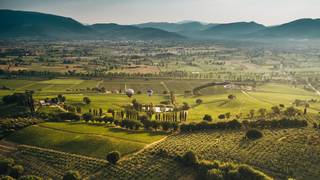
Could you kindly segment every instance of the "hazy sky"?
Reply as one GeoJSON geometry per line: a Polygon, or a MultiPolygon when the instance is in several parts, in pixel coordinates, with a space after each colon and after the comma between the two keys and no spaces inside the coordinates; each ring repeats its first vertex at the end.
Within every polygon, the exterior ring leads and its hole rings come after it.
{"type": "Polygon", "coordinates": [[[83,23],[113,22],[123,24],[131,24],[145,22],[175,22],[185,20],[196,20],[206,22],[218,23],[242,21],[254,21],[268,25],[272,25],[279,24],[293,20],[306,17],[315,18],[320,18],[320,0],[0,0],[0,9],[7,9],[26,10],[43,12],[71,17],[83,23]]]}

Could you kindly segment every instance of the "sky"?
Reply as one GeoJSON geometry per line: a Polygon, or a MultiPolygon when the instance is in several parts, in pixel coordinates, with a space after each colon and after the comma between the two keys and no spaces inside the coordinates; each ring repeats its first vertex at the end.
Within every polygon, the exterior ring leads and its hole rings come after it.
{"type": "Polygon", "coordinates": [[[224,23],[244,21],[253,21],[267,25],[277,25],[301,18],[320,18],[320,0],[0,0],[0,9],[8,9],[34,11],[70,17],[75,19],[85,24],[102,23],[136,24],[146,22],[177,22],[187,20],[193,20],[210,23],[224,23]]]}

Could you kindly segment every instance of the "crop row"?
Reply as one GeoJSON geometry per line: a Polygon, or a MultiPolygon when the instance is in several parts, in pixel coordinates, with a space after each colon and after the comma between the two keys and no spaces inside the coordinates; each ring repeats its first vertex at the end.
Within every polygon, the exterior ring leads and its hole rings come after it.
{"type": "Polygon", "coordinates": [[[187,176],[192,171],[178,163],[174,158],[190,150],[194,151],[198,155],[200,159],[211,160],[219,160],[225,162],[233,162],[249,164],[263,171],[272,176],[283,179],[291,177],[298,179],[317,179],[320,175],[320,169],[318,165],[320,162],[320,132],[310,128],[296,128],[294,129],[262,130],[264,135],[261,139],[253,141],[244,139],[245,131],[211,131],[195,133],[185,133],[173,135],[161,142],[126,160],[120,162],[112,172],[110,169],[104,169],[97,178],[126,179],[173,179],[187,176]],[[169,157],[159,155],[164,150],[169,157]]]}

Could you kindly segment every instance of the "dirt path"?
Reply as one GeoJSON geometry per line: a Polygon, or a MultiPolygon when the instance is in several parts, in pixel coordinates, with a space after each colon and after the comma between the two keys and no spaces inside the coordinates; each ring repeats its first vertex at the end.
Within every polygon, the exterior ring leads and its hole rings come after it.
{"type": "Polygon", "coordinates": [[[96,88],[100,88],[98,87],[105,81],[102,80],[100,81],[96,84],[96,88]]]}
{"type": "Polygon", "coordinates": [[[163,81],[159,83],[165,88],[167,92],[170,92],[170,90],[165,83],[165,81],[164,83],[163,81]]]}
{"type": "Polygon", "coordinates": [[[120,161],[124,161],[129,159],[134,155],[136,155],[153,146],[163,141],[169,137],[170,136],[165,136],[165,137],[159,140],[149,144],[144,147],[140,150],[132,154],[129,154],[123,157],[122,157],[120,161]]]}
{"type": "Polygon", "coordinates": [[[254,97],[246,92],[242,90],[241,91],[242,93],[248,97],[257,101],[264,102],[262,103],[267,103],[271,105],[275,105],[274,104],[268,101],[259,99],[255,97],[254,97]]]}
{"type": "Polygon", "coordinates": [[[55,107],[59,109],[64,112],[68,112],[68,111],[61,107],[62,106],[56,105],[52,105],[49,107],[55,107]]]}
{"type": "MultiPolygon", "coordinates": [[[[238,114],[240,114],[242,110],[244,104],[244,100],[241,101],[241,106],[239,107],[238,114]]],[[[242,90],[241,91],[244,95],[244,91],[242,90]]]]}
{"type": "Polygon", "coordinates": [[[314,86],[313,87],[311,83],[308,83],[308,86],[313,89],[316,93],[316,94],[320,96],[320,91],[318,91],[314,86]]]}

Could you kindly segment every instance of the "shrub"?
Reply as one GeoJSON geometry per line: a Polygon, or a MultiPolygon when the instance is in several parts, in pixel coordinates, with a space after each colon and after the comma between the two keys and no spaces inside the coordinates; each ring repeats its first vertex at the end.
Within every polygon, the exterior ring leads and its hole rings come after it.
{"type": "Polygon", "coordinates": [[[0,180],[15,180],[13,177],[9,176],[2,176],[1,178],[0,176],[0,180]]]}
{"type": "Polygon", "coordinates": [[[18,179],[19,180],[43,180],[43,178],[37,176],[31,175],[26,175],[28,176],[23,176],[18,179]]]}
{"type": "Polygon", "coordinates": [[[182,110],[189,110],[191,108],[189,104],[187,102],[183,102],[182,110]]]}
{"type": "Polygon", "coordinates": [[[172,102],[168,100],[166,101],[161,101],[160,104],[168,105],[172,102]]]}
{"type": "Polygon", "coordinates": [[[213,120],[211,116],[207,114],[203,117],[203,120],[211,122],[213,120]]]}
{"type": "Polygon", "coordinates": [[[77,114],[70,112],[62,112],[64,113],[60,113],[56,116],[58,116],[60,120],[71,120],[78,121],[80,120],[80,116],[77,115],[77,114]]]}
{"type": "Polygon", "coordinates": [[[6,159],[1,159],[0,162],[0,174],[7,174],[11,169],[14,165],[15,163],[13,159],[9,158],[4,158],[6,159]]]}
{"type": "Polygon", "coordinates": [[[195,154],[190,151],[180,158],[185,165],[191,165],[196,170],[198,175],[198,179],[217,180],[269,180],[273,179],[258,170],[256,170],[250,166],[246,165],[236,164],[232,162],[228,163],[229,162],[223,163],[222,163],[218,161],[205,161],[207,160],[198,161],[195,155],[195,154]]]}
{"type": "Polygon", "coordinates": [[[85,97],[84,96],[83,101],[85,104],[90,104],[91,102],[91,101],[89,97],[85,97]]]}
{"type": "Polygon", "coordinates": [[[117,127],[120,123],[119,120],[115,119],[114,122],[114,123],[117,127]]]}
{"type": "Polygon", "coordinates": [[[21,176],[24,172],[24,170],[23,166],[19,165],[16,165],[12,167],[10,171],[10,174],[9,175],[15,178],[17,178],[21,176]]]}
{"type": "Polygon", "coordinates": [[[217,117],[222,120],[223,119],[225,119],[225,114],[221,114],[217,117]]]}
{"type": "Polygon", "coordinates": [[[179,124],[177,122],[173,122],[172,125],[173,130],[176,131],[179,129],[179,124]]]}
{"type": "Polygon", "coordinates": [[[187,152],[183,155],[181,159],[184,164],[185,165],[189,166],[193,166],[197,164],[198,162],[198,158],[196,154],[192,151],[189,151],[187,152]]]}
{"type": "Polygon", "coordinates": [[[155,131],[156,130],[159,129],[160,125],[161,124],[157,121],[151,121],[152,127],[155,131]]]}
{"type": "Polygon", "coordinates": [[[141,119],[141,122],[146,130],[149,130],[152,126],[152,121],[148,119],[141,119]]]}
{"type": "Polygon", "coordinates": [[[242,125],[238,120],[234,120],[227,122],[227,124],[228,128],[233,129],[239,129],[243,126],[242,125]]]}
{"type": "Polygon", "coordinates": [[[103,117],[103,121],[106,123],[113,123],[114,122],[114,118],[112,117],[103,117]]]}
{"type": "Polygon", "coordinates": [[[139,128],[143,126],[143,125],[140,121],[132,120],[126,120],[128,119],[121,121],[120,126],[126,128],[130,129],[134,129],[138,130],[139,128]]]}
{"type": "Polygon", "coordinates": [[[169,122],[164,121],[166,122],[161,122],[162,129],[165,131],[168,131],[171,127],[171,123],[169,122]]]}
{"type": "Polygon", "coordinates": [[[256,121],[254,121],[250,122],[246,121],[246,125],[247,127],[256,128],[289,128],[304,127],[308,126],[308,122],[305,120],[287,119],[286,118],[279,120],[275,120],[267,121],[263,119],[256,121]]]}
{"type": "Polygon", "coordinates": [[[228,94],[228,99],[231,100],[236,99],[236,96],[231,94],[229,96],[228,94]]]}
{"type": "Polygon", "coordinates": [[[246,135],[246,138],[253,140],[258,139],[263,137],[263,133],[260,131],[256,129],[251,129],[247,131],[245,137],[246,135]]]}
{"type": "Polygon", "coordinates": [[[246,179],[251,180],[249,179],[256,180],[271,180],[271,178],[267,176],[263,173],[254,169],[251,167],[247,165],[241,165],[238,167],[238,171],[239,173],[240,179],[246,179]]]}
{"type": "Polygon", "coordinates": [[[212,169],[207,171],[206,179],[211,180],[224,180],[223,173],[221,170],[217,169],[212,169]]]}
{"type": "Polygon", "coordinates": [[[84,113],[82,116],[83,119],[87,122],[93,119],[93,117],[92,113],[84,113]]]}
{"type": "Polygon", "coordinates": [[[234,162],[229,162],[225,163],[221,163],[219,169],[223,170],[222,171],[227,173],[228,172],[237,168],[238,166],[239,165],[232,163],[234,162]]]}
{"type": "Polygon", "coordinates": [[[113,151],[109,153],[108,154],[106,158],[108,162],[115,165],[120,158],[120,153],[117,151],[113,151]]]}
{"type": "Polygon", "coordinates": [[[196,102],[196,104],[200,104],[204,102],[203,101],[202,99],[197,99],[196,102]]]}
{"type": "Polygon", "coordinates": [[[313,128],[317,128],[316,129],[318,128],[318,124],[317,123],[313,123],[313,128]]]}
{"type": "Polygon", "coordinates": [[[240,180],[240,175],[237,169],[233,169],[229,171],[227,171],[229,172],[225,174],[224,178],[228,180],[240,180]]]}
{"type": "Polygon", "coordinates": [[[139,120],[142,122],[146,120],[149,120],[149,117],[146,115],[141,115],[140,117],[139,115],[139,120]]]}
{"type": "Polygon", "coordinates": [[[220,167],[220,162],[216,161],[212,161],[202,160],[198,162],[198,169],[201,173],[202,174],[206,174],[207,170],[210,169],[216,169],[220,167]]]}
{"type": "Polygon", "coordinates": [[[71,171],[68,171],[64,174],[63,179],[64,180],[78,180],[82,179],[80,173],[78,171],[74,171],[70,170],[71,171]]]}
{"type": "Polygon", "coordinates": [[[180,127],[181,132],[189,132],[201,130],[205,130],[222,129],[220,130],[227,129],[239,129],[243,126],[242,125],[238,120],[231,120],[233,121],[223,122],[213,123],[209,123],[205,121],[203,121],[199,123],[181,124],[180,127]]]}

